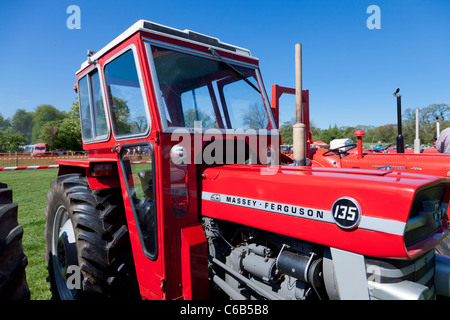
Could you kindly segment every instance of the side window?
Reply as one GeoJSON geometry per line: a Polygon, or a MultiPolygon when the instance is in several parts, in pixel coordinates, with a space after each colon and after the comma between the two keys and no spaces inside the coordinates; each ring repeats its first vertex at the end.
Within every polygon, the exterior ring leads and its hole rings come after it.
{"type": "Polygon", "coordinates": [[[141,144],[139,145],[132,145],[124,146],[121,151],[121,157],[122,169],[124,174],[130,200],[142,245],[145,253],[150,259],[156,259],[157,253],[156,212],[156,206],[154,184],[154,174],[152,166],[153,154],[153,149],[151,144],[141,144]]]}
{"type": "Polygon", "coordinates": [[[106,119],[105,110],[98,71],[97,68],[79,80],[78,87],[82,132],[83,140],[87,141],[95,139],[102,139],[107,137],[108,129],[106,119]]]}
{"type": "Polygon", "coordinates": [[[147,118],[147,114],[136,65],[132,49],[130,49],[109,63],[105,67],[105,79],[111,115],[111,119],[114,133],[116,137],[143,134],[148,131],[149,125],[147,118]]]}

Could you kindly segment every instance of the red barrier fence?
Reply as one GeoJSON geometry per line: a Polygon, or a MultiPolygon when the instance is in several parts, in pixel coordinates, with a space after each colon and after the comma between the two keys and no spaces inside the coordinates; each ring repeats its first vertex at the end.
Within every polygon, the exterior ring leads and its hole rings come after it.
{"type": "Polygon", "coordinates": [[[0,167],[0,171],[9,171],[24,170],[28,170],[47,169],[52,169],[57,168],[60,166],[58,165],[44,165],[42,166],[27,166],[9,167],[0,167]]]}
{"type": "Polygon", "coordinates": [[[49,154],[41,156],[33,156],[28,153],[4,153],[0,155],[0,167],[8,167],[31,166],[36,166],[55,165],[55,160],[62,159],[82,159],[87,158],[87,155],[77,155],[70,153],[62,155],[49,154]]]}

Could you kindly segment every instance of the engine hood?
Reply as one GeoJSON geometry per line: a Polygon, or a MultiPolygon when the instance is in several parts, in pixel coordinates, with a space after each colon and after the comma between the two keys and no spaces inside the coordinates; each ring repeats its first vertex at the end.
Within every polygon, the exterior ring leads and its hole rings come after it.
{"type": "Polygon", "coordinates": [[[436,186],[447,185],[446,179],[432,176],[408,174],[382,170],[368,170],[281,166],[274,172],[267,172],[264,166],[252,165],[225,165],[218,167],[208,168],[202,173],[201,204],[202,215],[234,222],[328,246],[372,256],[406,258],[411,258],[428,250],[448,232],[448,226],[443,226],[436,236],[421,247],[416,244],[413,251],[405,247],[404,237],[405,229],[411,212],[414,199],[419,192],[436,186]]]}
{"type": "Polygon", "coordinates": [[[421,154],[407,153],[402,154],[394,153],[365,153],[363,158],[359,159],[355,153],[352,153],[340,160],[342,168],[351,168],[372,169],[385,168],[389,167],[394,171],[435,175],[441,177],[450,177],[450,155],[446,154],[432,153],[425,153],[421,154]]]}

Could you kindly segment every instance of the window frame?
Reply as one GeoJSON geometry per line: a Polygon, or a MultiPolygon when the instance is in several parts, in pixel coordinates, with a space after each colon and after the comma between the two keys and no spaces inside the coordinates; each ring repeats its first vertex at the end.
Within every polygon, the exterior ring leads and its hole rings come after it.
{"type": "MultiPolygon", "coordinates": [[[[161,91],[152,52],[152,45],[159,47],[205,58],[217,61],[221,61],[217,58],[200,51],[194,49],[183,47],[160,41],[148,38],[143,38],[150,70],[157,106],[161,121],[162,131],[165,133],[172,133],[177,130],[182,129],[187,130],[192,133],[199,133],[200,130],[189,127],[169,127],[165,112],[164,106],[161,102],[163,98],[161,95],[161,91]]],[[[230,63],[241,66],[254,69],[257,79],[258,85],[260,85],[262,99],[266,110],[268,113],[268,121],[271,123],[273,130],[265,130],[266,135],[278,135],[278,129],[273,118],[271,107],[262,79],[259,68],[255,65],[250,63],[246,63],[238,60],[230,59],[223,57],[223,60],[230,63]]],[[[241,133],[238,129],[235,134],[250,135],[261,134],[261,128],[256,130],[246,130],[241,133]]],[[[229,133],[229,130],[237,130],[235,129],[229,129],[225,120],[224,128],[214,128],[223,133],[229,133]]],[[[223,107],[219,109],[221,114],[225,112],[224,116],[226,120],[226,111],[223,107]]],[[[209,129],[206,128],[202,128],[202,133],[209,129]]]]}
{"type": "Polygon", "coordinates": [[[132,200],[130,195],[128,195],[128,201],[131,207],[135,224],[138,234],[142,250],[145,256],[151,260],[156,261],[159,253],[158,216],[157,212],[158,206],[156,187],[155,161],[155,152],[153,144],[150,142],[137,142],[133,143],[128,143],[123,145],[119,154],[119,161],[127,192],[127,195],[130,191],[130,186],[127,179],[125,175],[127,172],[124,164],[122,151],[126,148],[141,146],[148,146],[150,150],[151,154],[152,168],[152,177],[153,181],[152,185],[153,191],[153,206],[155,218],[155,222],[153,231],[154,233],[153,235],[155,243],[155,247],[154,252],[150,252],[146,246],[144,238],[144,235],[138,215],[138,212],[136,207],[132,200]]]}
{"type": "Polygon", "coordinates": [[[86,140],[83,134],[83,129],[81,130],[82,136],[82,140],[84,144],[88,144],[108,141],[111,136],[111,129],[109,119],[109,112],[108,108],[106,104],[106,99],[103,84],[103,75],[100,68],[96,65],[83,73],[79,77],[77,82],[78,94],[78,98],[80,117],[80,124],[82,127],[82,112],[80,95],[79,84],[82,79],[86,78],[87,82],[89,102],[90,120],[92,133],[92,138],[86,140]],[[99,82],[101,94],[101,98],[104,106],[103,110],[105,115],[106,129],[106,135],[98,135],[94,134],[96,130],[94,114],[93,91],[92,92],[91,74],[96,70],[99,76],[99,82]]]}
{"type": "MultiPolygon", "coordinates": [[[[132,51],[136,69],[141,93],[147,122],[147,126],[145,131],[137,133],[119,135],[115,132],[111,117],[108,118],[111,122],[111,131],[116,141],[135,139],[147,138],[150,134],[152,126],[151,118],[147,96],[144,84],[142,72],[135,44],[130,44],[111,57],[107,60],[105,62],[102,67],[103,75],[105,74],[105,69],[107,65],[114,61],[121,56],[131,50],[132,51]]],[[[109,98],[105,92],[106,99],[108,107],[108,111],[111,116],[112,113],[112,106],[109,98]]],[[[106,77],[104,77],[104,87],[106,92],[107,85],[106,81],[106,77]]]]}

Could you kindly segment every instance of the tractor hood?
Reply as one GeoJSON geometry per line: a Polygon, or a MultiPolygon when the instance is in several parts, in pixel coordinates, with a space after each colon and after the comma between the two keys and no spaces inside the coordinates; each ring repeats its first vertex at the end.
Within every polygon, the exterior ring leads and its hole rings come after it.
{"type": "Polygon", "coordinates": [[[408,153],[366,153],[363,158],[359,159],[355,153],[352,153],[340,160],[342,168],[355,168],[367,169],[390,168],[395,171],[414,173],[418,173],[430,175],[435,175],[441,177],[450,177],[450,155],[438,153],[424,153],[420,154],[408,153]]]}
{"type": "Polygon", "coordinates": [[[281,166],[275,173],[267,174],[264,166],[254,165],[226,165],[205,169],[202,176],[201,207],[202,215],[250,226],[268,231],[370,256],[401,258],[413,258],[435,246],[448,233],[448,225],[444,216],[448,201],[446,180],[433,176],[406,174],[383,170],[368,170],[281,166]],[[407,236],[410,229],[419,228],[419,224],[411,225],[426,209],[426,200],[440,205],[436,208],[440,221],[433,228],[413,236],[407,236]]]}

